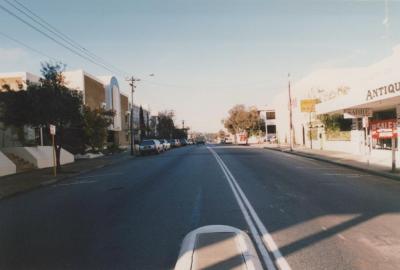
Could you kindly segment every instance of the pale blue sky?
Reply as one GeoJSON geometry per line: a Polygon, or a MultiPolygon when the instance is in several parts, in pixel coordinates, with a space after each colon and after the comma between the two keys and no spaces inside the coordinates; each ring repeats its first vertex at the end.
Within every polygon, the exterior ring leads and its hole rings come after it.
{"type": "MultiPolygon", "coordinates": [[[[277,92],[286,90],[287,72],[291,73],[294,80],[299,79],[317,68],[366,65],[389,55],[392,47],[400,42],[400,1],[388,1],[390,26],[386,29],[383,23],[385,16],[385,1],[336,1],[322,0],[318,1],[218,0],[202,0],[84,1],[71,0],[67,1],[19,0],[53,25],[93,52],[129,73],[144,78],[152,72],[156,75],[138,84],[135,100],[143,104],[149,104],[153,112],[164,109],[172,109],[176,111],[178,121],[184,119],[189,126],[198,131],[217,131],[221,126],[221,121],[229,108],[238,103],[249,105],[262,105],[270,103],[277,92]]],[[[110,73],[74,55],[0,10],[0,31],[10,35],[66,63],[69,69],[82,68],[96,76],[110,73]]],[[[46,58],[0,36],[0,72],[27,71],[39,73],[40,62],[46,58]]],[[[120,86],[127,92],[128,87],[119,76],[120,86]]],[[[9,7],[4,0],[0,0],[1,5],[9,7]]]]}

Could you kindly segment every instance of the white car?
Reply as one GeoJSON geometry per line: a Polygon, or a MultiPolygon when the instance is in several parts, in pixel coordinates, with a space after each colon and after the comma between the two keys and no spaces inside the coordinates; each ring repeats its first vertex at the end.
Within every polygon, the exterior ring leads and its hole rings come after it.
{"type": "Polygon", "coordinates": [[[161,144],[159,140],[144,140],[140,143],[139,148],[140,154],[143,155],[149,153],[153,153],[158,154],[164,151],[163,145],[161,144]]]}
{"type": "Polygon", "coordinates": [[[165,139],[161,139],[159,140],[162,145],[163,145],[163,149],[165,150],[169,150],[171,147],[171,145],[169,141],[165,139]]]}

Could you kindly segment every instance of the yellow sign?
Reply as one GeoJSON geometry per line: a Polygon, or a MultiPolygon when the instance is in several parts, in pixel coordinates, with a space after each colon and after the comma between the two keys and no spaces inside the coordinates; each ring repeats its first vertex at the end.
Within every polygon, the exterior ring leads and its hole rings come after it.
{"type": "Polygon", "coordinates": [[[315,112],[315,104],[319,103],[319,100],[317,99],[304,99],[300,101],[301,112],[315,112]]]}

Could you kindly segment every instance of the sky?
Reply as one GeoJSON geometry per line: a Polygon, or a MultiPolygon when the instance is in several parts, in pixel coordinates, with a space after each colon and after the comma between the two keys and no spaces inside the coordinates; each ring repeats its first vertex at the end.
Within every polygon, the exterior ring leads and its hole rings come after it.
{"type": "MultiPolygon", "coordinates": [[[[236,104],[254,105],[259,106],[271,104],[275,95],[281,91],[287,91],[288,72],[294,82],[316,69],[368,65],[390,55],[393,47],[400,43],[400,1],[388,0],[385,7],[385,1],[317,0],[312,1],[288,0],[271,1],[265,0],[110,0],[84,1],[17,0],[39,15],[53,26],[89,50],[124,72],[113,72],[118,78],[121,90],[129,93],[129,87],[125,81],[126,73],[142,79],[137,85],[134,102],[149,107],[153,114],[163,110],[175,110],[177,124],[183,120],[194,131],[215,132],[222,128],[221,120],[227,116],[228,110],[236,104]]],[[[110,71],[96,65],[72,53],[0,9],[0,72],[28,71],[40,75],[40,63],[48,60],[49,56],[65,63],[70,70],[80,68],[94,75],[111,75],[110,71]],[[13,38],[46,55],[46,57],[5,37],[2,33],[13,38]]],[[[12,0],[0,0],[0,5],[13,10],[7,2],[16,3],[12,0]]]]}

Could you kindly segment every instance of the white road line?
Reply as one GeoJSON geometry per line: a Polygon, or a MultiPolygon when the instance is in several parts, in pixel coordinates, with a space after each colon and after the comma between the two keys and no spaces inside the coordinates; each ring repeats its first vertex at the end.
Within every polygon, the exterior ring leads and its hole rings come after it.
{"type": "MultiPolygon", "coordinates": [[[[221,158],[219,156],[212,148],[208,147],[210,151],[214,156],[224,172],[232,189],[232,184],[236,189],[244,203],[249,211],[250,214],[256,224],[258,229],[262,235],[262,239],[264,244],[269,250],[275,258],[275,262],[280,270],[291,270],[291,269],[285,258],[283,256],[277,246],[272,237],[263,224],[237,182],[237,181],[221,158]]],[[[239,204],[240,199],[237,198],[239,204]]],[[[235,190],[234,188],[231,190],[235,190]]]]}
{"type": "Polygon", "coordinates": [[[222,164],[226,169],[237,189],[254,220],[263,237],[264,243],[273,255],[274,255],[277,266],[282,270],[289,270],[291,269],[285,258],[283,256],[277,246],[272,237],[259,218],[254,209],[250,203],[242,190],[238,184],[237,181],[232,174],[220,157],[216,154],[219,159],[220,159],[222,164]]]}
{"type": "Polygon", "coordinates": [[[328,229],[324,226],[321,226],[321,229],[325,231],[328,229]]]}
{"type": "Polygon", "coordinates": [[[268,253],[268,252],[262,243],[262,239],[261,239],[255,226],[249,215],[249,214],[239,196],[226,170],[221,163],[221,162],[216,155],[216,153],[208,147],[211,153],[212,153],[224,174],[233,193],[237,202],[246,221],[249,227],[258,248],[260,252],[264,262],[267,267],[268,270],[276,270],[276,269],[268,253]]]}

